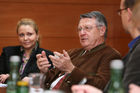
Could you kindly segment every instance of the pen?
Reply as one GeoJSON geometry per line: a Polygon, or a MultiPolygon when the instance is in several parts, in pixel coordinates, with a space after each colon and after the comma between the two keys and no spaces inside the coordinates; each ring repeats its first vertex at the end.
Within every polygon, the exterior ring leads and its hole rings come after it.
{"type": "Polygon", "coordinates": [[[87,82],[87,78],[84,77],[79,83],[79,85],[82,85],[86,83],[87,82]]]}

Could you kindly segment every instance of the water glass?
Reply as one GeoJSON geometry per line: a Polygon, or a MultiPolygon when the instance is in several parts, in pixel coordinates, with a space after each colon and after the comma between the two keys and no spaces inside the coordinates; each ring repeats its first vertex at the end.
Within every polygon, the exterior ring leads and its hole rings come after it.
{"type": "Polygon", "coordinates": [[[60,90],[46,90],[42,93],[66,93],[64,91],[60,90]]]}
{"type": "Polygon", "coordinates": [[[43,93],[44,92],[43,88],[41,88],[42,81],[43,75],[44,74],[38,73],[31,73],[29,76],[29,93],[43,93]]]}

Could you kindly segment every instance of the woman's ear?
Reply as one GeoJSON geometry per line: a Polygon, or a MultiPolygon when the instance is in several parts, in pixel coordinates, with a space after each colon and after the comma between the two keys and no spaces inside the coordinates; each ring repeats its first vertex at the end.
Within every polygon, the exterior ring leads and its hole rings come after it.
{"type": "Polygon", "coordinates": [[[39,35],[37,35],[37,41],[39,41],[39,35]]]}

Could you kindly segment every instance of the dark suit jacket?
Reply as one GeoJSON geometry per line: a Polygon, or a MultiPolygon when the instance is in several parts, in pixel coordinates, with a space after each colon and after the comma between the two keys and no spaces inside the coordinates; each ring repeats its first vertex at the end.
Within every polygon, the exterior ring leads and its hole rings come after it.
{"type": "MultiPolygon", "coordinates": [[[[114,59],[120,59],[120,57],[119,53],[115,51],[115,50],[110,47],[105,45],[105,43],[94,48],[90,51],[83,55],[81,54],[85,51],[84,50],[83,48],[77,49],[72,50],[68,52],[70,56],[72,62],[75,66],[75,68],[71,73],[66,76],[64,81],[62,83],[60,87],[60,89],[66,92],[67,93],[71,93],[71,86],[75,84],[78,84],[85,76],[87,79],[87,80],[86,84],[90,84],[101,89],[103,89],[106,84],[110,78],[110,61],[114,59]]],[[[63,74],[65,74],[64,73],[57,69],[53,69],[46,73],[46,78],[44,84],[44,88],[50,88],[51,83],[57,78],[63,74]]]]}
{"type": "MultiPolygon", "coordinates": [[[[3,48],[2,55],[1,53],[0,60],[0,74],[5,74],[10,72],[10,64],[9,60],[10,56],[15,55],[17,55],[21,57],[21,61],[19,65],[19,68],[22,62],[22,59],[23,51],[21,51],[21,46],[10,46],[8,47],[3,48]]],[[[32,51],[30,58],[28,61],[22,74],[20,77],[21,79],[24,78],[24,77],[29,75],[29,73],[41,72],[40,71],[38,67],[37,66],[37,62],[36,64],[37,59],[36,58],[36,54],[38,54],[42,52],[44,50],[46,53],[47,58],[49,55],[53,55],[53,53],[51,51],[47,50],[37,47],[37,48],[32,51]]],[[[48,58],[50,63],[52,63],[49,58],[48,58]]]]}
{"type": "MultiPolygon", "coordinates": [[[[122,79],[123,79],[123,83],[126,93],[128,93],[129,88],[129,84],[133,83],[139,85],[140,85],[140,66],[139,68],[140,64],[140,38],[139,41],[138,39],[134,45],[133,44],[132,50],[131,48],[127,55],[123,58],[124,64],[124,69],[122,79]]],[[[109,82],[104,90],[104,93],[107,93],[109,86],[111,82],[110,80],[109,82]]]]}

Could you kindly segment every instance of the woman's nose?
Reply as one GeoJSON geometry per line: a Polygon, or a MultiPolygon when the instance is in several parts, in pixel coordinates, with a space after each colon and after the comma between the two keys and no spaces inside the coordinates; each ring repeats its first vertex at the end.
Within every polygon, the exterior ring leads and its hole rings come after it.
{"type": "Polygon", "coordinates": [[[24,40],[27,40],[28,38],[29,37],[25,35],[24,38],[24,40]]]}

